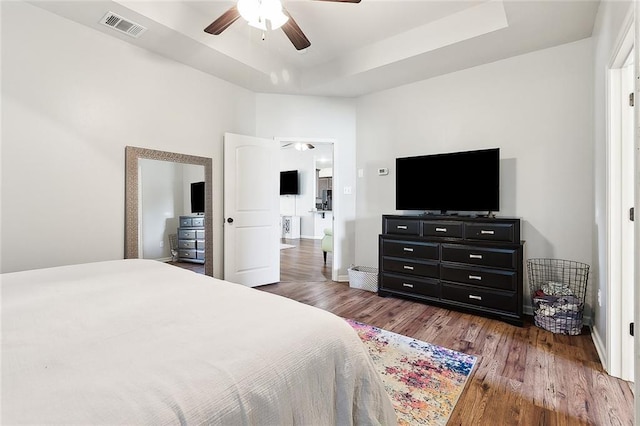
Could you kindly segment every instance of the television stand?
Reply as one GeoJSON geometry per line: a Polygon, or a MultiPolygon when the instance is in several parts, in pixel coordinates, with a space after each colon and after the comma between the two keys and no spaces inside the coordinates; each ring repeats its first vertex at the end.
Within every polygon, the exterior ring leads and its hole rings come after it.
{"type": "Polygon", "coordinates": [[[427,216],[382,215],[382,232],[379,236],[379,296],[395,296],[452,309],[457,309],[499,319],[522,327],[523,321],[523,243],[520,239],[520,218],[508,218],[441,216],[436,214],[427,216]]]}

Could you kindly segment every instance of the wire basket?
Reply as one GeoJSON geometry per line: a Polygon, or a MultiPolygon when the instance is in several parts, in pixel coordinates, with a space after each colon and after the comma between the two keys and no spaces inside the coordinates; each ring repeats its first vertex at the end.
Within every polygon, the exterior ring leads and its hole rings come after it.
{"type": "Polygon", "coordinates": [[[374,292],[378,292],[378,269],[373,267],[359,266],[352,265],[348,268],[349,284],[350,287],[374,292]]]}
{"type": "Polygon", "coordinates": [[[555,333],[570,335],[578,335],[582,333],[584,307],[589,270],[589,265],[571,260],[538,258],[527,260],[528,276],[534,314],[534,325],[555,333]]]}

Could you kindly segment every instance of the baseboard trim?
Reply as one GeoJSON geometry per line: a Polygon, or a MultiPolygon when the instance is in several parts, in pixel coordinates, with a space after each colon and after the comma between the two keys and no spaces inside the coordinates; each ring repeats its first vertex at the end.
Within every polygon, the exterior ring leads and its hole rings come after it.
{"type": "Polygon", "coordinates": [[[604,370],[609,374],[607,366],[608,364],[608,360],[606,354],[606,348],[599,333],[597,328],[591,327],[591,334],[593,342],[599,357],[604,370]]]}

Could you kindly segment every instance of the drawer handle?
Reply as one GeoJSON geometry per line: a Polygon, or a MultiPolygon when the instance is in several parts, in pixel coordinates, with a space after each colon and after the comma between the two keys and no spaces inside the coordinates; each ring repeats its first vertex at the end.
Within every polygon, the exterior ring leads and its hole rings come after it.
{"type": "Polygon", "coordinates": [[[435,231],[438,232],[447,232],[447,228],[435,228],[435,231]]]}
{"type": "Polygon", "coordinates": [[[472,299],[478,300],[482,300],[482,297],[480,296],[473,295],[469,295],[469,298],[472,299]]]}
{"type": "Polygon", "coordinates": [[[482,277],[481,276],[473,275],[469,275],[469,279],[476,280],[482,280],[482,277]]]}
{"type": "Polygon", "coordinates": [[[405,225],[397,225],[397,229],[402,229],[406,230],[407,228],[407,226],[405,225]]]}
{"type": "Polygon", "coordinates": [[[412,248],[405,247],[404,246],[403,251],[409,252],[413,252],[415,250],[412,248]]]}
{"type": "Polygon", "coordinates": [[[403,287],[407,287],[412,288],[415,286],[413,284],[403,283],[403,287]]]}
{"type": "Polygon", "coordinates": [[[483,234],[493,235],[496,233],[492,230],[481,230],[480,233],[483,234]]]}
{"type": "Polygon", "coordinates": [[[414,267],[406,265],[404,265],[403,268],[407,270],[414,270],[414,267]]]}
{"type": "Polygon", "coordinates": [[[478,254],[469,254],[469,258],[474,259],[482,259],[483,257],[482,255],[478,254]]]}

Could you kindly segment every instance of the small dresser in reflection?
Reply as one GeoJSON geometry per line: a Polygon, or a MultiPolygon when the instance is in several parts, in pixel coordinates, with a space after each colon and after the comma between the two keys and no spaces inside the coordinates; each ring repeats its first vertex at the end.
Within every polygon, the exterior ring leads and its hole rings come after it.
{"type": "Polygon", "coordinates": [[[178,229],[178,261],[183,261],[197,263],[204,263],[205,259],[205,239],[204,216],[180,216],[180,226],[178,229]]]}

